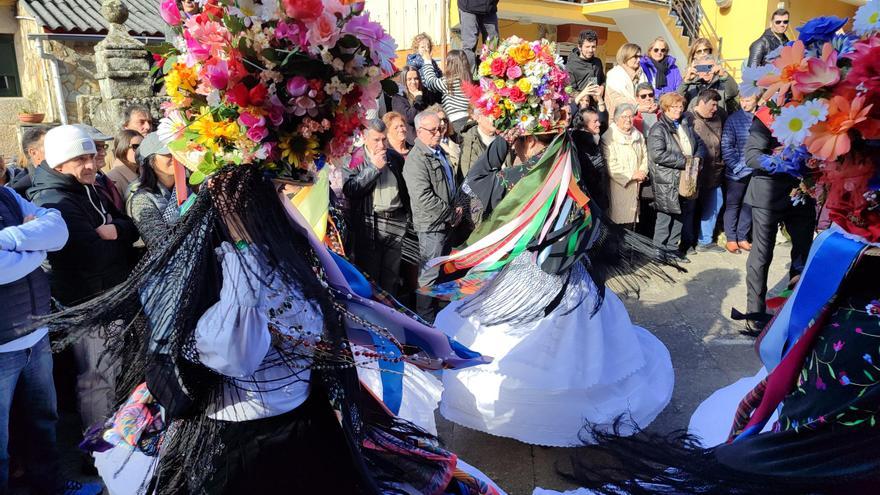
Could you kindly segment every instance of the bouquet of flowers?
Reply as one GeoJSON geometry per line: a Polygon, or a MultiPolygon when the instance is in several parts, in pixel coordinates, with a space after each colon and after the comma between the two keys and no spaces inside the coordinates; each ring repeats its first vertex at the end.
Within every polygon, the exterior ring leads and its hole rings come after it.
{"type": "Polygon", "coordinates": [[[475,108],[484,114],[493,117],[496,129],[504,131],[517,127],[525,133],[537,133],[550,131],[556,127],[560,118],[560,108],[566,105],[570,98],[569,75],[558,63],[555,44],[544,39],[528,42],[513,36],[502,41],[494,51],[484,44],[478,69],[480,77],[479,84],[466,89],[475,108]]]}
{"type": "Polygon", "coordinates": [[[788,173],[803,180],[793,199],[796,203],[808,195],[824,202],[835,222],[860,235],[880,238],[880,213],[877,201],[880,168],[877,164],[876,140],[880,137],[880,106],[875,104],[880,96],[880,2],[872,1],[859,8],[854,19],[854,32],[839,33],[848,20],[834,17],[818,17],[798,28],[799,39],[781,48],[777,58],[769,64],[744,73],[744,84],[753,84],[763,91],[763,99],[768,100],[767,108],[760,110],[772,114],[771,131],[784,147],[771,156],[766,156],[763,165],[771,173],[788,173]]]}
{"type": "Polygon", "coordinates": [[[208,175],[224,166],[257,163],[288,177],[305,177],[328,160],[347,156],[367,110],[373,108],[387,78],[397,71],[392,63],[396,55],[396,43],[363,9],[364,1],[342,0],[231,0],[205,0],[199,13],[185,18],[173,0],[164,0],[159,9],[163,19],[179,34],[174,43],[160,46],[168,102],[163,105],[165,115],[157,130],[177,158],[192,171],[190,182],[199,183],[208,175]]]}

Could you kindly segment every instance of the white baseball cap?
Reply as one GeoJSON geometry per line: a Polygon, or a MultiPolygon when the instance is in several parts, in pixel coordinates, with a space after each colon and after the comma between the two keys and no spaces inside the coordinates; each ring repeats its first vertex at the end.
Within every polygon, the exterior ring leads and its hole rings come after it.
{"type": "Polygon", "coordinates": [[[54,168],[72,159],[82,155],[93,155],[97,153],[96,147],[94,142],[87,132],[81,128],[74,125],[62,125],[49,130],[45,136],[44,146],[45,150],[45,160],[50,168],[54,168]]]}
{"type": "Polygon", "coordinates": [[[80,128],[86,132],[95,142],[104,142],[113,140],[112,136],[105,134],[98,129],[92,126],[85,124],[72,124],[76,127],[80,128]]]}

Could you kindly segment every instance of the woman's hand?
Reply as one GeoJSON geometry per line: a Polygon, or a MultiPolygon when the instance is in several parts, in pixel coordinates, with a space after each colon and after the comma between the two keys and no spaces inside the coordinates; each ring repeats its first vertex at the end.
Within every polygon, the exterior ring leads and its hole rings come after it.
{"type": "Polygon", "coordinates": [[[697,77],[697,71],[694,65],[691,65],[687,70],[685,78],[687,80],[691,80],[697,77]]]}
{"type": "Polygon", "coordinates": [[[517,126],[508,130],[501,134],[504,140],[510,145],[512,145],[514,141],[522,135],[523,131],[517,126]]]}

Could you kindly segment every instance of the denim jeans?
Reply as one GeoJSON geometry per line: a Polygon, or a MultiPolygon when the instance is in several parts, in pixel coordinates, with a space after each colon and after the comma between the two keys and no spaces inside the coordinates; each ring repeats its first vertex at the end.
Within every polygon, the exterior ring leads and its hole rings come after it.
{"type": "Polygon", "coordinates": [[[698,241],[699,245],[707,245],[713,242],[714,231],[721,208],[723,204],[723,197],[721,185],[717,187],[700,191],[699,200],[701,209],[700,218],[700,231],[698,241]]]}
{"type": "Polygon", "coordinates": [[[49,340],[47,335],[33,346],[25,350],[0,353],[0,493],[7,493],[9,474],[8,444],[9,440],[9,420],[14,397],[17,410],[17,426],[23,430],[15,432],[23,438],[23,454],[28,473],[31,494],[55,494],[62,482],[59,475],[60,463],[56,443],[56,425],[58,418],[56,407],[56,396],[52,373],[53,363],[49,340]]]}
{"type": "Polygon", "coordinates": [[[745,178],[738,180],[727,179],[727,189],[725,201],[724,226],[727,241],[748,241],[750,231],[752,222],[752,207],[744,203],[743,199],[750,180],[750,176],[746,176],[745,178]]]}

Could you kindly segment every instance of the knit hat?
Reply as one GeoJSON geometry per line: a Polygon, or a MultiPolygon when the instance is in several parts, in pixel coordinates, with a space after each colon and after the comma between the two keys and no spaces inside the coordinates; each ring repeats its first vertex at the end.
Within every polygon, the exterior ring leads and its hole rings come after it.
{"type": "Polygon", "coordinates": [[[54,168],[72,159],[82,155],[93,155],[97,153],[95,143],[86,131],[74,125],[63,125],[54,128],[48,131],[45,137],[44,145],[45,149],[45,160],[50,168],[54,168]]]}

